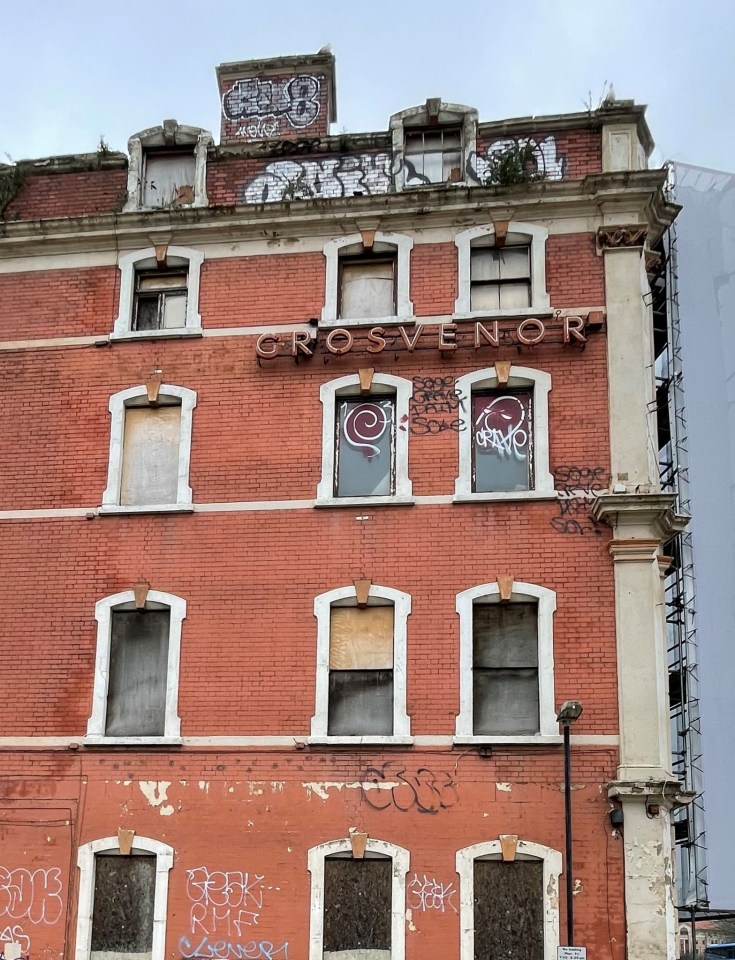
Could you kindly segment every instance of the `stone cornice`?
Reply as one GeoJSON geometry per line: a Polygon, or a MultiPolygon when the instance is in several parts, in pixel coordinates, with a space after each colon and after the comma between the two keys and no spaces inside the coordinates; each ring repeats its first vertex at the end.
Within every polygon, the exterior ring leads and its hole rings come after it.
{"type": "Polygon", "coordinates": [[[592,512],[594,519],[609,524],[617,534],[623,533],[622,545],[636,540],[642,545],[650,538],[666,539],[686,528],[690,517],[676,513],[676,495],[659,493],[632,493],[614,494],[600,494],[593,503],[592,512]],[[648,538],[639,536],[624,538],[629,529],[633,527],[640,528],[650,533],[648,538]]]}
{"type": "Polygon", "coordinates": [[[649,804],[654,803],[662,805],[669,809],[687,805],[693,802],[696,796],[696,792],[687,790],[680,782],[674,780],[660,779],[650,779],[648,780],[633,780],[613,781],[608,784],[608,797],[622,801],[635,800],[649,804]]]}
{"type": "Polygon", "coordinates": [[[602,249],[611,249],[643,247],[648,233],[648,227],[644,224],[631,224],[629,225],[616,225],[599,227],[597,231],[597,246],[602,249]]]}

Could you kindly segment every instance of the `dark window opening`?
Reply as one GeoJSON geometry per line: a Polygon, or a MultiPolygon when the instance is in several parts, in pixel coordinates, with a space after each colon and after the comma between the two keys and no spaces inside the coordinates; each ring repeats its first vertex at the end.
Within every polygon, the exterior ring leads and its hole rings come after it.
{"type": "Polygon", "coordinates": [[[404,158],[406,166],[406,186],[414,186],[430,183],[457,182],[463,180],[462,161],[462,134],[459,126],[434,127],[405,130],[405,147],[404,158]]]}
{"type": "Polygon", "coordinates": [[[474,864],[474,960],[540,960],[544,954],[543,898],[543,861],[517,860],[510,862],[495,860],[476,860],[474,864]]]}
{"type": "Polygon", "coordinates": [[[136,954],[150,957],[152,945],[156,863],[156,857],[147,855],[113,855],[97,854],[95,858],[95,882],[91,942],[92,958],[97,954],[136,954]]]}
{"type": "Polygon", "coordinates": [[[387,496],[395,493],[395,399],[391,397],[369,396],[365,398],[337,399],[335,458],[335,493],[336,497],[387,496]]]}
{"type": "Polygon", "coordinates": [[[472,475],[474,492],[508,492],[531,490],[533,485],[533,404],[531,391],[515,390],[496,390],[484,392],[473,392],[471,404],[472,422],[472,475]]]}
{"type": "Polygon", "coordinates": [[[530,248],[529,244],[519,245],[508,244],[502,247],[476,245],[471,248],[470,259],[470,309],[474,311],[489,311],[523,309],[531,306],[531,283],[530,248]]]}
{"type": "Polygon", "coordinates": [[[165,719],[170,611],[164,610],[113,610],[112,616],[108,695],[105,732],[107,736],[162,736],[165,732],[165,719]]]}
{"type": "Polygon", "coordinates": [[[396,273],[397,259],[395,254],[375,253],[367,253],[357,256],[344,256],[339,258],[339,277],[338,318],[345,319],[380,318],[395,316],[397,311],[396,300],[396,273]]]}
{"type": "Polygon", "coordinates": [[[178,328],[186,326],[187,285],[188,277],[187,270],[160,270],[149,272],[137,272],[136,277],[136,284],[133,323],[133,329],[141,331],[178,328]]]}
{"type": "Polygon", "coordinates": [[[325,859],[324,918],[324,954],[355,950],[391,951],[391,888],[392,860],[388,858],[347,859],[334,857],[325,859]]]}

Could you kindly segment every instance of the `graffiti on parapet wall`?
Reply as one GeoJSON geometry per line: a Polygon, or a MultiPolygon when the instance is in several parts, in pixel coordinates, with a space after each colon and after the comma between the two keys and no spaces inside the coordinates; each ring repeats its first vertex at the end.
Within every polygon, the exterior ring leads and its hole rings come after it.
{"type": "Polygon", "coordinates": [[[415,772],[409,772],[403,764],[395,761],[387,761],[381,765],[367,767],[361,779],[364,800],[376,810],[384,810],[392,807],[403,812],[414,809],[418,812],[436,814],[441,810],[453,807],[458,801],[457,787],[453,777],[444,770],[436,773],[427,768],[420,768],[415,772]]]}
{"type": "Polygon", "coordinates": [[[23,868],[10,869],[0,866],[0,920],[17,921],[26,921],[33,924],[54,925],[62,916],[62,890],[61,871],[59,867],[31,870],[23,868]]]}
{"type": "MultiPolygon", "coordinates": [[[[412,180],[430,183],[429,179],[418,174],[411,163],[399,152],[382,151],[374,153],[354,153],[319,159],[298,160],[286,159],[274,161],[242,188],[241,200],[245,203],[263,203],[287,200],[329,199],[345,197],[381,195],[394,191],[396,184],[407,170],[412,180]]],[[[509,149],[531,145],[535,172],[549,180],[561,180],[565,176],[567,164],[566,157],[559,156],[555,137],[549,136],[539,141],[526,137],[498,140],[489,145],[484,156],[474,153],[468,156],[465,167],[466,182],[491,184],[491,166],[488,159],[509,149]]]]}
{"type": "Polygon", "coordinates": [[[238,129],[237,134],[248,139],[258,139],[277,135],[279,131],[279,119],[284,117],[293,128],[302,129],[311,125],[317,118],[320,112],[319,94],[321,85],[319,76],[300,75],[283,81],[252,78],[238,80],[222,96],[222,107],[225,118],[231,121],[243,121],[243,125],[238,129]]]}
{"type": "Polygon", "coordinates": [[[551,519],[551,527],[561,534],[601,536],[605,527],[592,516],[591,509],[594,500],[609,487],[611,476],[603,467],[584,467],[573,465],[565,465],[554,468],[554,476],[558,499],[557,504],[558,514],[551,519]]]}
{"type": "Polygon", "coordinates": [[[454,901],[456,890],[452,882],[445,884],[438,881],[434,878],[429,878],[424,874],[421,878],[415,873],[412,879],[407,886],[408,903],[410,908],[421,912],[436,911],[443,913],[450,907],[456,914],[458,912],[454,901]]]}
{"type": "Polygon", "coordinates": [[[411,433],[419,435],[435,435],[448,431],[460,432],[466,429],[465,412],[465,398],[457,388],[455,378],[450,376],[444,377],[413,377],[413,392],[410,403],[409,414],[399,425],[402,430],[408,429],[411,433]]]}

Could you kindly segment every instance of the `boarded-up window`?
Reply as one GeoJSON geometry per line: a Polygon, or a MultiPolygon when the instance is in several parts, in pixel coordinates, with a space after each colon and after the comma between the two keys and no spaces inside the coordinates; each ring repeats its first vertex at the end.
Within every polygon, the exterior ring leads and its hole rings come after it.
{"type": "Polygon", "coordinates": [[[107,736],[159,736],[165,734],[165,718],[170,610],[113,610],[112,617],[108,695],[105,732],[107,736]]]}
{"type": "Polygon", "coordinates": [[[475,604],[473,612],[473,732],[478,735],[494,735],[533,734],[539,731],[538,634],[538,612],[536,603],[513,602],[505,604],[475,604]]]}
{"type": "Polygon", "coordinates": [[[328,735],[389,735],[393,733],[393,663],[394,607],[390,606],[370,606],[365,608],[332,606],[330,614],[329,708],[328,717],[328,735]]]}
{"type": "Polygon", "coordinates": [[[95,858],[95,883],[91,943],[91,960],[112,960],[122,954],[128,960],[148,960],[151,956],[153,925],[156,857],[143,855],[122,856],[98,854],[95,858]]]}
{"type": "Polygon", "coordinates": [[[473,311],[509,310],[528,308],[531,304],[530,247],[526,245],[507,245],[503,247],[475,246],[471,249],[470,270],[470,306],[473,311]]]}
{"type": "Polygon", "coordinates": [[[473,488],[475,492],[505,492],[530,490],[532,486],[533,462],[532,395],[530,391],[499,390],[485,393],[473,393],[471,405],[472,415],[472,450],[473,488]]]}
{"type": "Polygon", "coordinates": [[[187,286],[187,271],[165,271],[141,272],[136,275],[136,286],[134,316],[134,329],[139,331],[178,328],[186,326],[187,286]]]}
{"type": "Polygon", "coordinates": [[[385,496],[394,493],[395,415],[395,399],[374,397],[365,399],[346,399],[338,401],[336,430],[335,483],[335,493],[336,497],[359,496],[385,496]]]}
{"type": "Polygon", "coordinates": [[[378,318],[394,316],[396,312],[395,297],[395,276],[396,262],[395,257],[384,257],[344,259],[340,259],[339,317],[345,319],[378,318]]]}
{"type": "Polygon", "coordinates": [[[144,181],[143,204],[147,207],[161,207],[165,208],[192,204],[194,199],[195,165],[194,152],[146,152],[144,181]]]}
{"type": "Polygon", "coordinates": [[[543,900],[543,861],[517,860],[511,862],[492,860],[476,860],[474,864],[474,960],[542,960],[544,955],[543,900]]]}
{"type": "Polygon", "coordinates": [[[406,184],[412,186],[428,183],[454,182],[462,180],[461,132],[459,127],[434,127],[430,128],[406,131],[405,142],[406,184]]]}
{"type": "Polygon", "coordinates": [[[390,956],[391,942],[391,883],[392,859],[383,857],[359,859],[329,858],[325,860],[324,920],[324,937],[323,946],[325,960],[330,960],[331,955],[349,951],[376,951],[359,955],[362,960],[381,960],[390,956]]]}
{"type": "Polygon", "coordinates": [[[158,407],[127,407],[125,411],[125,424],[123,444],[123,459],[120,501],[122,505],[145,505],[177,503],[181,410],[181,405],[162,405],[158,407]]]}

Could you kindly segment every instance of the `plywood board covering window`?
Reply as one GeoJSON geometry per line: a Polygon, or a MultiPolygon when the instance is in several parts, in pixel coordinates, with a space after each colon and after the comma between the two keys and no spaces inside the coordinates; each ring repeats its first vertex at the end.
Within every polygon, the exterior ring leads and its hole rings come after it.
{"type": "Polygon", "coordinates": [[[195,160],[194,151],[188,152],[146,152],[144,180],[143,203],[144,207],[168,207],[193,204],[194,198],[195,170],[195,160]]]}
{"type": "Polygon", "coordinates": [[[150,960],[152,952],[156,865],[156,856],[134,854],[127,856],[96,854],[95,861],[94,898],[91,940],[91,960],[150,960]]]}
{"type": "Polygon", "coordinates": [[[473,732],[477,735],[532,734],[539,732],[538,633],[538,613],[536,603],[515,602],[507,603],[474,604],[473,619],[473,732]]]}
{"type": "Polygon", "coordinates": [[[165,731],[165,720],[170,613],[168,609],[156,610],[115,610],[112,614],[109,681],[105,732],[107,736],[162,736],[165,731]]]}
{"type": "Polygon", "coordinates": [[[387,857],[369,857],[359,860],[341,857],[326,858],[324,865],[324,960],[389,960],[391,947],[391,928],[392,860],[387,857]]]}
{"type": "Polygon", "coordinates": [[[391,317],[396,313],[395,296],[395,279],[396,257],[343,259],[340,264],[340,275],[339,318],[344,319],[375,318],[391,317]]]}
{"type": "Polygon", "coordinates": [[[537,960],[544,957],[544,920],[543,861],[517,859],[511,862],[494,859],[474,861],[474,960],[486,960],[491,957],[500,960],[537,960]]]}
{"type": "Polygon", "coordinates": [[[150,505],[176,503],[177,499],[181,416],[181,405],[168,405],[157,407],[126,407],[125,417],[120,504],[125,505],[150,505]]]}

